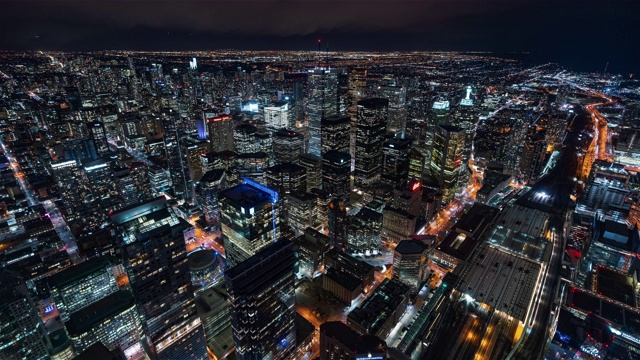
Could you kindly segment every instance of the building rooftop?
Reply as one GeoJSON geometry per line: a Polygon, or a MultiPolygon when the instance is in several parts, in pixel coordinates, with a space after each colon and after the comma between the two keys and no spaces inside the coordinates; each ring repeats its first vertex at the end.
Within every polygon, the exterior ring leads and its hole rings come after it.
{"type": "Polygon", "coordinates": [[[107,296],[96,302],[71,314],[69,320],[65,324],[70,336],[79,335],[87,331],[104,320],[120,313],[127,309],[135,306],[135,301],[131,292],[127,290],[121,290],[107,296]]]}
{"type": "Polygon", "coordinates": [[[461,217],[455,225],[455,229],[469,233],[473,236],[479,236],[483,233],[487,226],[489,226],[500,212],[501,209],[479,203],[475,203],[468,212],[461,217]]]}
{"type": "Polygon", "coordinates": [[[376,334],[388,318],[400,305],[404,301],[410,290],[409,286],[395,279],[385,279],[363,303],[352,311],[348,316],[348,320],[358,324],[370,334],[376,334]]]}
{"type": "Polygon", "coordinates": [[[437,247],[437,250],[461,260],[466,261],[471,256],[473,251],[478,243],[477,239],[460,232],[455,231],[451,231],[437,247]]]}
{"type": "Polygon", "coordinates": [[[53,275],[48,278],[49,285],[54,287],[61,288],[78,281],[95,272],[104,271],[105,267],[112,266],[111,262],[108,256],[101,256],[99,257],[93,258],[68,268],[53,275]]]}
{"type": "Polygon", "coordinates": [[[200,182],[205,183],[211,183],[220,182],[224,176],[225,172],[224,170],[220,169],[213,169],[215,170],[210,170],[205,173],[200,180],[200,182]]]}
{"type": "Polygon", "coordinates": [[[350,273],[359,278],[363,279],[370,273],[374,271],[374,267],[371,265],[363,261],[357,259],[335,248],[330,249],[325,256],[325,259],[332,260],[338,270],[343,269],[347,269],[350,273]]]}
{"type": "Polygon", "coordinates": [[[419,240],[413,239],[401,240],[393,251],[397,252],[403,255],[420,254],[424,253],[430,247],[426,243],[419,240]]]}
{"type": "Polygon", "coordinates": [[[250,184],[244,183],[235,186],[223,191],[219,195],[220,200],[225,199],[229,201],[239,208],[244,208],[248,210],[250,208],[258,208],[268,203],[272,203],[272,195],[250,184]]]}
{"type": "Polygon", "coordinates": [[[216,263],[216,252],[213,250],[199,250],[191,252],[188,256],[188,262],[190,271],[196,271],[208,268],[216,263]]]}
{"type": "Polygon", "coordinates": [[[329,268],[324,275],[325,276],[346,289],[352,292],[356,290],[362,284],[361,280],[350,274],[346,272],[341,271],[337,271],[337,270],[333,268],[329,268]]]}
{"type": "Polygon", "coordinates": [[[552,249],[551,243],[545,238],[532,236],[525,233],[516,231],[500,225],[498,225],[491,230],[487,238],[488,243],[520,256],[524,256],[531,260],[538,262],[548,262],[550,258],[552,249]]]}
{"type": "Polygon", "coordinates": [[[497,187],[502,183],[511,180],[512,176],[508,174],[504,174],[500,172],[490,170],[486,170],[483,179],[483,185],[479,191],[479,193],[488,194],[490,193],[497,187]]]}
{"type": "Polygon", "coordinates": [[[546,230],[549,217],[548,213],[543,211],[520,205],[514,205],[507,208],[501,213],[496,222],[497,224],[534,237],[538,237],[543,236],[546,230]]]}
{"type": "Polygon", "coordinates": [[[357,333],[342,322],[338,321],[329,321],[320,325],[320,330],[321,336],[337,339],[344,346],[356,354],[377,354],[385,352],[387,348],[385,341],[381,340],[379,337],[371,335],[361,335],[357,333]]]}
{"type": "Polygon", "coordinates": [[[253,287],[255,285],[255,273],[263,273],[278,265],[279,259],[293,251],[294,243],[286,239],[282,239],[264,248],[248,259],[227,270],[226,273],[227,284],[229,280],[234,282],[238,288],[253,287]]]}
{"type": "Polygon", "coordinates": [[[389,102],[389,100],[388,99],[380,98],[367,98],[362,100],[358,101],[357,105],[359,106],[370,107],[383,107],[388,106],[389,102]]]}
{"type": "Polygon", "coordinates": [[[542,267],[539,263],[520,257],[487,244],[483,244],[476,252],[469,265],[462,270],[459,282],[456,288],[461,292],[478,302],[486,304],[495,309],[503,312],[523,322],[527,319],[531,309],[537,285],[537,280],[542,267]]]}
{"type": "Polygon", "coordinates": [[[592,282],[592,288],[600,294],[612,299],[637,308],[637,300],[636,291],[637,281],[635,277],[600,265],[596,267],[592,282]]]}
{"type": "Polygon", "coordinates": [[[264,170],[268,173],[275,174],[281,174],[285,173],[292,174],[305,172],[306,174],[306,169],[303,167],[297,164],[293,163],[282,163],[267,168],[267,169],[264,170]]]}
{"type": "Polygon", "coordinates": [[[116,354],[108,349],[105,345],[100,342],[97,342],[90,346],[77,356],[73,359],[86,360],[124,360],[125,358],[116,354]]]}

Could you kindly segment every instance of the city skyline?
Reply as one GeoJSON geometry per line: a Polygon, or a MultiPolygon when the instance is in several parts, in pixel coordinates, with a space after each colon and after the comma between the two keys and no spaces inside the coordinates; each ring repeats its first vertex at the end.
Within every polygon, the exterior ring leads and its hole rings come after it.
{"type": "Polygon", "coordinates": [[[190,1],[186,2],[148,1],[87,2],[72,0],[21,1],[2,1],[7,14],[0,28],[0,32],[11,35],[0,38],[0,49],[17,50],[95,51],[100,50],[135,50],[182,51],[227,49],[246,50],[316,50],[315,41],[320,38],[323,42],[322,49],[341,51],[475,51],[514,55],[532,62],[559,62],[578,71],[602,71],[609,62],[608,70],[625,74],[638,72],[639,50],[633,45],[632,36],[640,31],[640,26],[633,16],[640,11],[640,4],[633,1],[562,1],[495,0],[491,1],[438,0],[393,2],[389,1],[347,1],[343,2],[319,1],[190,1]]]}
{"type": "Polygon", "coordinates": [[[0,359],[15,360],[366,360],[640,360],[640,82],[630,69],[637,65],[635,6],[628,2],[526,1],[289,1],[93,2],[39,1],[11,2],[7,21],[0,22],[0,46],[0,359]],[[457,51],[423,51],[431,46],[457,51]],[[463,51],[470,44],[485,51],[463,51]]]}

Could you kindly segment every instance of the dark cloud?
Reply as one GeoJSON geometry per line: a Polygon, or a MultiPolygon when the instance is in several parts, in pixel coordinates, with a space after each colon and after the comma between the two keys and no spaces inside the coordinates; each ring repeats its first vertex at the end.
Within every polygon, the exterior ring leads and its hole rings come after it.
{"type": "Polygon", "coordinates": [[[640,56],[637,38],[640,28],[636,18],[640,11],[640,1],[575,0],[555,1],[523,0],[478,1],[442,0],[406,1],[203,1],[37,1],[0,1],[3,15],[0,25],[0,49],[52,49],[67,50],[120,49],[148,49],[171,50],[231,48],[248,49],[314,49],[316,36],[328,40],[334,50],[451,50],[530,51],[545,59],[567,61],[568,65],[590,67],[608,60],[622,72],[640,65],[640,56]]]}

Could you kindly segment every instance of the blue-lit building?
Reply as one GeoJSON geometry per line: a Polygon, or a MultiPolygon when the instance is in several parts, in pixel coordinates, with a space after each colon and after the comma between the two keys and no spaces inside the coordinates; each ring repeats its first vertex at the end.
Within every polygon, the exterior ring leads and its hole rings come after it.
{"type": "Polygon", "coordinates": [[[227,267],[232,267],[247,259],[277,239],[279,226],[279,213],[278,206],[279,194],[273,190],[249,179],[244,179],[243,183],[228,189],[220,193],[219,198],[221,209],[221,227],[226,251],[227,267]]]}

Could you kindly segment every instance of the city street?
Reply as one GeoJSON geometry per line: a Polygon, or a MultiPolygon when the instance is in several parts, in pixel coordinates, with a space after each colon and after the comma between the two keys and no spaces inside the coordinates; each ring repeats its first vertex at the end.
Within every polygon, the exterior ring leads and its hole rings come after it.
{"type": "MultiPolygon", "coordinates": [[[[42,204],[49,216],[56,231],[60,238],[65,244],[66,250],[74,264],[82,262],[82,258],[78,255],[78,249],[75,237],[73,236],[55,203],[51,200],[48,200],[42,203],[42,204]]],[[[18,181],[23,192],[32,206],[39,203],[33,195],[33,191],[30,186],[26,181],[23,174],[20,169],[19,165],[14,159],[9,150],[4,143],[4,141],[0,141],[0,144],[6,155],[10,160],[12,169],[15,177],[18,181]]]]}

